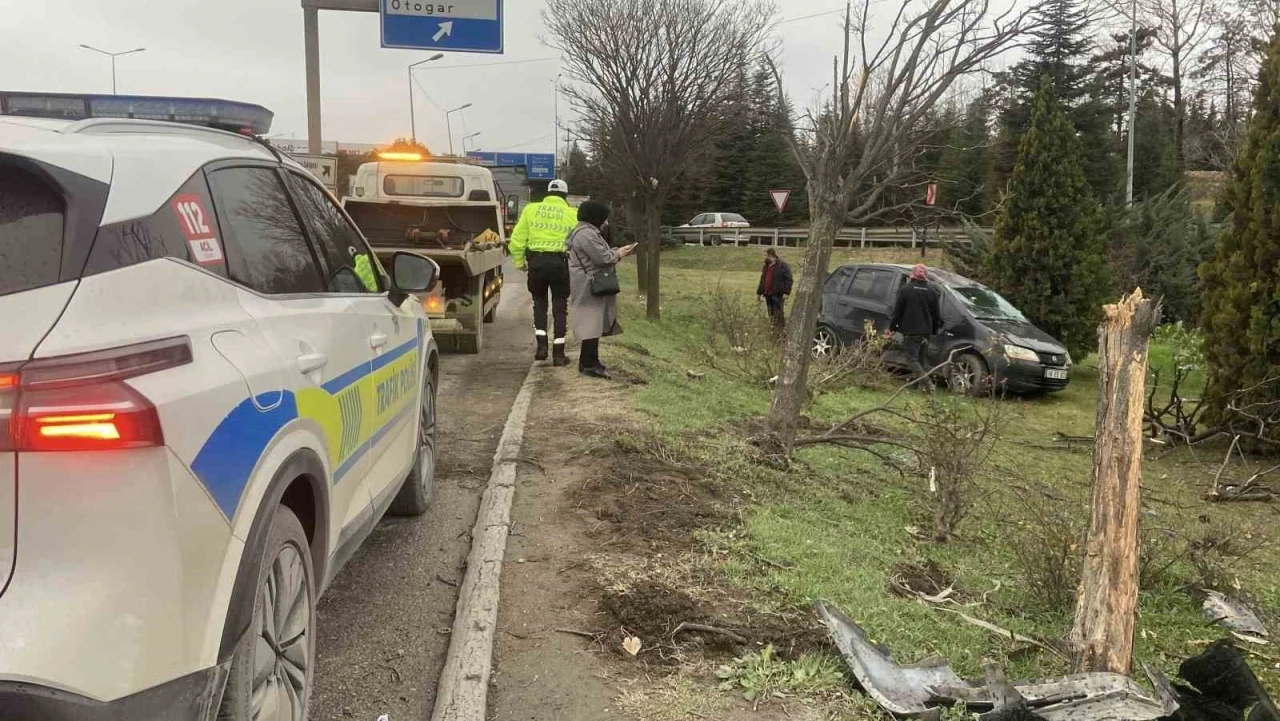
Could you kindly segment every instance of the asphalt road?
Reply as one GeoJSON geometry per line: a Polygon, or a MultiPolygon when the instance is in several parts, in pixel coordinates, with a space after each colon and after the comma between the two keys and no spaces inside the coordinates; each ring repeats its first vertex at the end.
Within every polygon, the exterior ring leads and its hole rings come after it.
{"type": "Polygon", "coordinates": [[[435,506],[420,519],[385,518],[361,549],[335,580],[319,603],[318,667],[310,714],[312,720],[351,719],[374,721],[386,713],[391,721],[424,721],[430,717],[438,678],[445,658],[457,595],[470,545],[470,533],[504,422],[532,361],[533,343],[524,275],[507,266],[506,285],[495,323],[486,325],[484,347],[479,355],[447,354],[442,359],[442,378],[439,393],[439,435],[438,488],[435,506]]]}

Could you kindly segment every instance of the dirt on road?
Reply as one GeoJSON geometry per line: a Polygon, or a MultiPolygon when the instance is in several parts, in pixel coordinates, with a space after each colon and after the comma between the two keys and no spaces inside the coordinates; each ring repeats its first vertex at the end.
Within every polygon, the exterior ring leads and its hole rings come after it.
{"type": "Polygon", "coordinates": [[[393,721],[421,721],[430,718],[437,680],[444,662],[458,591],[470,545],[470,533],[502,428],[532,360],[532,337],[523,275],[507,267],[507,287],[494,324],[485,326],[485,345],[480,355],[448,354],[442,357],[439,403],[437,497],[434,507],[421,518],[385,518],[331,585],[319,605],[318,667],[310,714],[317,721],[353,719],[374,721],[384,713],[393,721]]]}
{"type": "Polygon", "coordinates": [[[643,377],[619,374],[612,384],[545,367],[536,372],[538,386],[528,419],[512,517],[513,527],[504,567],[489,716],[494,721],[596,721],[607,718],[659,721],[712,718],[724,721],[821,718],[786,704],[757,705],[716,689],[716,666],[769,644],[787,659],[826,646],[825,634],[806,612],[779,608],[762,611],[753,600],[710,574],[700,534],[735,528],[746,501],[676,440],[654,434],[648,420],[633,411],[628,387],[643,377]],[[623,648],[628,636],[641,641],[637,654],[623,648]]]}

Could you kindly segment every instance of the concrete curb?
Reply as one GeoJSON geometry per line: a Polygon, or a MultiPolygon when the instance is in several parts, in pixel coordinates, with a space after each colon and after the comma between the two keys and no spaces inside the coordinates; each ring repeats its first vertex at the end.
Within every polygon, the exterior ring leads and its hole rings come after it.
{"type": "Polygon", "coordinates": [[[500,578],[510,526],[510,513],[514,496],[518,458],[520,454],[526,420],[536,382],[535,367],[530,369],[508,416],[472,533],[472,545],[459,595],[447,657],[438,684],[432,721],[485,721],[494,641],[499,606],[500,578]]]}

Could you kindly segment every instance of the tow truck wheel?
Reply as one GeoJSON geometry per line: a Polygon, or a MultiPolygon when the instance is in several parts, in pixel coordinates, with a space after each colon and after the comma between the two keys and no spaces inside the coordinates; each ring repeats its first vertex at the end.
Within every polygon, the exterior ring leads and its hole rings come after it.
{"type": "Polygon", "coordinates": [[[415,464],[388,510],[389,515],[400,516],[417,516],[426,512],[434,502],[436,491],[435,479],[436,461],[436,394],[434,374],[429,368],[423,382],[420,414],[419,443],[415,464]]]}
{"type": "Polygon", "coordinates": [[[235,650],[218,717],[219,721],[305,721],[314,675],[316,586],[308,542],[301,524],[291,509],[281,505],[276,510],[262,555],[262,561],[256,585],[253,617],[248,631],[235,650]]]}

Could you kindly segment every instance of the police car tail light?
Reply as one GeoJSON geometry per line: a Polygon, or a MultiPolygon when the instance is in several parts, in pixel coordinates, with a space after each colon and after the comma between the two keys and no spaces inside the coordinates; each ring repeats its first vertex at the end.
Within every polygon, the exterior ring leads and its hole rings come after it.
{"type": "Polygon", "coordinates": [[[86,354],[34,361],[22,367],[15,377],[12,410],[7,437],[14,449],[22,452],[110,450],[164,445],[164,437],[155,405],[123,382],[128,379],[192,362],[189,339],[182,337],[86,354]]]}
{"type": "Polygon", "coordinates": [[[13,451],[13,434],[12,429],[13,415],[16,408],[18,376],[10,366],[10,370],[0,369],[0,452],[13,451]]]}

